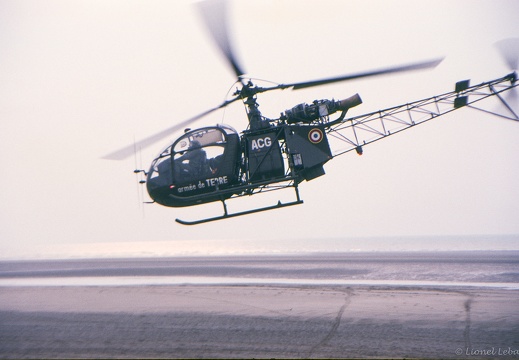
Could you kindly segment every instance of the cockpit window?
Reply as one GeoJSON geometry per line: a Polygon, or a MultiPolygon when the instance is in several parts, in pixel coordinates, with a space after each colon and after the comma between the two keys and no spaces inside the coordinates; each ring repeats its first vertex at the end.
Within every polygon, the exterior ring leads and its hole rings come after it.
{"type": "Polygon", "coordinates": [[[188,150],[189,148],[193,148],[193,146],[204,147],[211,145],[223,145],[225,142],[225,137],[223,133],[220,129],[212,128],[214,129],[202,129],[199,131],[190,133],[186,135],[182,138],[175,144],[174,151],[176,153],[182,152],[188,150]]]}
{"type": "Polygon", "coordinates": [[[172,177],[171,158],[168,154],[164,156],[162,156],[155,160],[149,172],[148,177],[148,183],[152,183],[154,187],[169,186],[172,182],[172,177]]]}
{"type": "Polygon", "coordinates": [[[217,172],[225,151],[226,139],[224,132],[218,128],[205,128],[197,131],[188,133],[179,139],[173,147],[173,167],[174,179],[180,183],[213,176],[217,172]]]}
{"type": "Polygon", "coordinates": [[[239,137],[235,130],[225,125],[219,125],[215,127],[208,127],[188,132],[183,135],[161,153],[153,162],[147,177],[147,183],[148,191],[155,201],[166,201],[168,196],[173,192],[177,196],[186,196],[201,192],[214,191],[216,184],[215,179],[218,179],[218,185],[232,184],[238,181],[239,168],[238,161],[240,154],[240,146],[239,137]]]}

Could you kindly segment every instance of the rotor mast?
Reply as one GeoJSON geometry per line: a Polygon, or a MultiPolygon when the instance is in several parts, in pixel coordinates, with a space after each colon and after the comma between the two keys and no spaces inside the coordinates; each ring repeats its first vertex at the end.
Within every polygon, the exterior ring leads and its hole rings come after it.
{"type": "Polygon", "coordinates": [[[244,103],[247,107],[247,114],[249,123],[249,127],[251,131],[259,130],[271,127],[270,126],[269,121],[263,117],[259,109],[259,105],[257,102],[257,93],[265,91],[265,89],[255,86],[250,79],[246,84],[240,80],[242,84],[242,88],[237,90],[233,95],[237,96],[244,100],[244,103]]]}

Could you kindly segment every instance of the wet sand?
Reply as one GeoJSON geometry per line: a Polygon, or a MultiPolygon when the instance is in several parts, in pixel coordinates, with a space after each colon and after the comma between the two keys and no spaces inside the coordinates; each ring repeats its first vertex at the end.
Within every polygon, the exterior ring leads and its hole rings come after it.
{"type": "Polygon", "coordinates": [[[519,290],[467,287],[385,286],[241,285],[102,286],[0,287],[0,358],[317,358],[519,358],[519,290]]]}

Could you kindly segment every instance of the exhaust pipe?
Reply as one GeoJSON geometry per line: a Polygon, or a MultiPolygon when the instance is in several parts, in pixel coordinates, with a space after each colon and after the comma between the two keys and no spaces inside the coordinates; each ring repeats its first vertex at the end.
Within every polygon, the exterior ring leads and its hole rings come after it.
{"type": "Polygon", "coordinates": [[[362,100],[359,94],[358,93],[348,98],[338,101],[338,109],[343,111],[347,111],[349,109],[358,105],[362,104],[362,100]]]}

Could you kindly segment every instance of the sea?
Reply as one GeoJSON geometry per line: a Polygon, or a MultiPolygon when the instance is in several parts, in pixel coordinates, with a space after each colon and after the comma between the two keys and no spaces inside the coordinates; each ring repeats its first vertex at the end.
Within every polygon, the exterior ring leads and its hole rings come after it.
{"type": "Polygon", "coordinates": [[[429,286],[482,287],[512,289],[519,289],[519,250],[459,250],[455,251],[365,251],[301,253],[295,254],[189,256],[155,257],[12,260],[0,260],[0,287],[21,286],[122,286],[193,285],[328,285],[429,286]]]}

